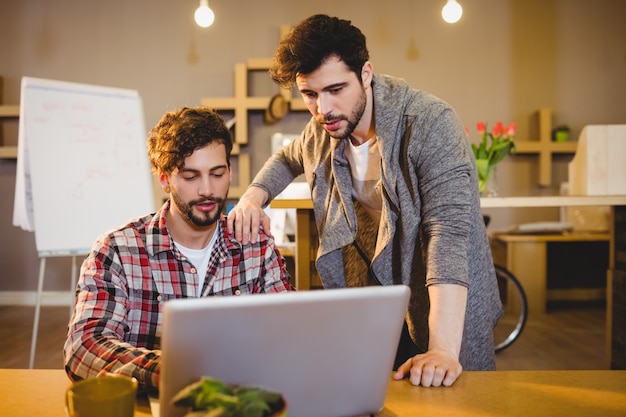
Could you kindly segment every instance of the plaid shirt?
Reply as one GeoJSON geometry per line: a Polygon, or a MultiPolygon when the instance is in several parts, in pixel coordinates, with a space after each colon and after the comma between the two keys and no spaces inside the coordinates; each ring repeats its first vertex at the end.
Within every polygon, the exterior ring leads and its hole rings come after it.
{"type": "MultiPolygon", "coordinates": [[[[158,389],[160,353],[160,339],[163,303],[170,299],[196,297],[200,280],[194,266],[174,245],[166,226],[166,216],[169,210],[169,200],[157,213],[135,220],[121,228],[100,236],[94,244],[89,255],[83,262],[77,289],[77,297],[73,316],[70,321],[64,349],[65,369],[71,380],[78,380],[106,373],[122,374],[135,377],[143,387],[158,389]]],[[[224,216],[220,217],[216,230],[218,238],[212,251],[202,291],[203,296],[222,296],[289,291],[293,290],[283,261],[271,237],[261,233],[257,242],[244,246],[229,238],[224,216]]]]}

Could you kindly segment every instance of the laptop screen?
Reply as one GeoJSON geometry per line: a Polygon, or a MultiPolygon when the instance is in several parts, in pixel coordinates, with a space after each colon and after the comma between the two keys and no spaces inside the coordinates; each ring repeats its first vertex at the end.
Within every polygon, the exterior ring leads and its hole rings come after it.
{"type": "Polygon", "coordinates": [[[186,410],[170,406],[170,399],[181,389],[205,375],[231,384],[261,386],[282,393],[288,404],[288,415],[303,417],[327,417],[372,414],[378,412],[383,406],[410,294],[409,287],[399,285],[292,292],[287,293],[171,300],[164,305],[160,398],[160,417],[182,416],[186,410]]]}

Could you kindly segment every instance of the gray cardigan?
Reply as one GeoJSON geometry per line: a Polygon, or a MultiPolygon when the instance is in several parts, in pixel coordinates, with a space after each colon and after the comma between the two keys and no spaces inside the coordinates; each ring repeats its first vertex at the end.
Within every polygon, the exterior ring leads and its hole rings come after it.
{"type": "Polygon", "coordinates": [[[463,285],[468,288],[468,299],[460,362],[465,370],[495,369],[492,329],[502,312],[487,234],[481,212],[474,158],[462,126],[452,108],[441,100],[422,91],[412,89],[404,80],[376,74],[373,81],[374,120],[382,157],[381,168],[383,203],[380,225],[374,225],[351,195],[352,186],[350,169],[344,155],[345,141],[332,139],[314,119],[308,123],[300,137],[271,157],[255,178],[252,185],[265,189],[272,199],[300,174],[304,174],[311,190],[319,239],[316,267],[326,288],[373,284],[367,277],[368,268],[352,244],[355,240],[371,261],[371,270],[381,285],[403,284],[410,285],[412,293],[407,320],[410,333],[420,352],[426,352],[428,345],[428,322],[429,300],[426,286],[439,283],[463,285]]]}

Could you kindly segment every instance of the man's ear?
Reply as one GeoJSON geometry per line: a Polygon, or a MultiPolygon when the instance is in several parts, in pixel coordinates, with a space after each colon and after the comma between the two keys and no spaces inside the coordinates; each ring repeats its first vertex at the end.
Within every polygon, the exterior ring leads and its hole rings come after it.
{"type": "MultiPolygon", "coordinates": [[[[161,172],[160,174],[159,172],[159,182],[161,185],[161,187],[165,190],[166,188],[169,189],[169,175],[165,173],[161,172]]],[[[169,191],[166,191],[166,193],[169,193],[169,191]]]]}
{"type": "Polygon", "coordinates": [[[370,61],[366,61],[363,65],[361,72],[361,78],[363,86],[364,87],[370,87],[373,77],[373,66],[371,62],[370,61]]]}

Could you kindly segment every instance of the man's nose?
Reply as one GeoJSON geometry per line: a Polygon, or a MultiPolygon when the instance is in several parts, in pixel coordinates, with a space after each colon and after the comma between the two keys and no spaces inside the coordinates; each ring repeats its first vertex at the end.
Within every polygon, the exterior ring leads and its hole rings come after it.
{"type": "Polygon", "coordinates": [[[213,189],[211,182],[210,177],[203,177],[199,184],[198,194],[204,196],[210,196],[212,193],[212,187],[213,189]]]}
{"type": "Polygon", "coordinates": [[[331,103],[331,99],[324,94],[320,94],[317,99],[317,108],[318,114],[325,115],[329,114],[330,113],[332,108],[331,103]]]}

